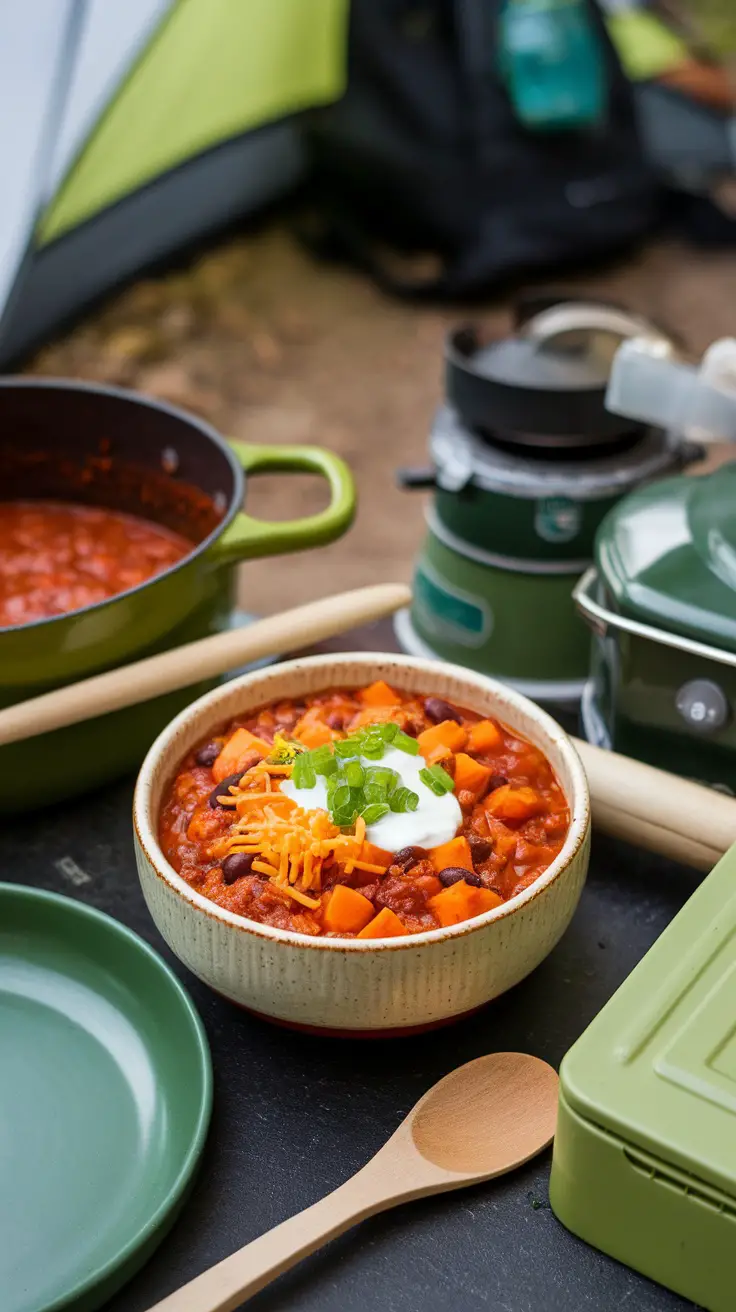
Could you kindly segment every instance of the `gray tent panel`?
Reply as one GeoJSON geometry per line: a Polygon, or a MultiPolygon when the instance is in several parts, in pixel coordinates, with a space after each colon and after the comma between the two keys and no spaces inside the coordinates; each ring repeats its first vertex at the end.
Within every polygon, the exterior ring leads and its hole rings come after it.
{"type": "Polygon", "coordinates": [[[68,85],[83,7],[77,0],[20,0],[0,6],[0,47],[4,71],[0,80],[0,165],[2,169],[2,203],[0,207],[0,313],[2,312],[24,259],[44,197],[59,117],[68,85]]]}
{"type": "Polygon", "coordinates": [[[50,199],[61,184],[70,166],[90,135],[106,105],[112,101],[118,88],[177,0],[86,0],[76,56],[47,181],[46,199],[50,199]]]}
{"type": "Polygon", "coordinates": [[[291,189],[304,171],[303,149],[293,121],[271,124],[228,141],[162,176],[36,252],[23,281],[22,296],[15,300],[0,343],[0,368],[13,364],[49,335],[49,330],[143,268],[260,208],[291,189]]]}

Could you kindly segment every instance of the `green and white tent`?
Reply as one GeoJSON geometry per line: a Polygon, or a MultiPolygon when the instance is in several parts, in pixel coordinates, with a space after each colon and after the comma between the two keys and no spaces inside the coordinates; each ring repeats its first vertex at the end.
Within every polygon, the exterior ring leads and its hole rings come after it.
{"type": "Polygon", "coordinates": [[[0,367],[17,359],[83,306],[145,267],[268,204],[299,181],[304,165],[297,126],[299,111],[334,99],[343,88],[346,0],[16,0],[0,5],[0,161],[3,183],[0,211],[0,367]]]}

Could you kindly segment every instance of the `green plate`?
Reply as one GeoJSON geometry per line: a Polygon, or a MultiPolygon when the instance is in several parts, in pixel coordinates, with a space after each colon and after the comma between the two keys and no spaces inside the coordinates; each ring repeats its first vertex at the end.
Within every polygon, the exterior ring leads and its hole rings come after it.
{"type": "Polygon", "coordinates": [[[109,917],[63,896],[0,883],[0,1284],[2,1312],[86,1312],[97,1307],[142,1265],[175,1217],[202,1151],[210,1116],[212,1091],[210,1056],[203,1027],[184,989],[158,955],[134,934],[109,917]]]}

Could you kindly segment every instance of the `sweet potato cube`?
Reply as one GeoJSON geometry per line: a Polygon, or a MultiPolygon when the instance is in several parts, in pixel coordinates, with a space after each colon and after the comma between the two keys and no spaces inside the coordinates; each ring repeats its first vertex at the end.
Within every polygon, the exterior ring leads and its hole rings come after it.
{"type": "Polygon", "coordinates": [[[544,803],[534,789],[528,786],[514,787],[506,783],[493,791],[486,800],[485,809],[488,815],[502,819],[519,822],[529,819],[538,814],[544,808],[544,803]]]}
{"type": "Polygon", "coordinates": [[[491,776],[492,772],[490,768],[481,764],[465,753],[461,752],[455,756],[455,792],[457,793],[464,789],[476,794],[480,794],[491,776]]]}
{"type": "Polygon", "coordinates": [[[470,847],[467,839],[463,836],[459,836],[431,850],[430,857],[433,867],[438,873],[448,867],[456,867],[474,871],[470,847]]]}
{"type": "Polygon", "coordinates": [[[384,680],[378,680],[360,691],[358,695],[359,700],[366,706],[401,706],[401,699],[384,680]]]}
{"type": "Polygon", "coordinates": [[[426,758],[438,747],[442,746],[447,748],[452,752],[459,752],[466,744],[468,735],[466,727],[453,720],[445,720],[423,731],[417,738],[421,754],[426,758]]]}
{"type": "Polygon", "coordinates": [[[365,839],[360,851],[360,861],[385,868],[389,867],[393,861],[393,854],[386,850],[381,848],[365,839]]]}
{"type": "Polygon", "coordinates": [[[374,917],[374,908],[370,900],[354,889],[338,883],[329,897],[323,917],[323,926],[326,932],[358,934],[374,917]]]}
{"type": "Polygon", "coordinates": [[[482,720],[471,726],[468,739],[468,747],[471,752],[482,754],[496,750],[503,744],[503,738],[501,732],[492,720],[482,720]]]}
{"type": "Polygon", "coordinates": [[[434,914],[443,928],[469,920],[501,904],[502,899],[490,890],[470,886],[463,880],[452,885],[430,899],[427,905],[434,914]]]}
{"type": "Polygon", "coordinates": [[[213,776],[218,783],[241,770],[245,770],[252,762],[253,755],[256,751],[261,759],[270,754],[272,749],[270,745],[257,737],[245,728],[238,728],[226,742],[213,764],[212,769],[213,776]]]}
{"type": "Polygon", "coordinates": [[[388,908],[384,908],[358,933],[357,937],[363,939],[373,939],[406,935],[407,932],[398,916],[388,908]]]}
{"type": "Polygon", "coordinates": [[[294,728],[294,737],[311,750],[330,742],[340,736],[337,732],[332,730],[323,717],[326,712],[323,707],[315,706],[308,710],[294,728]]]}

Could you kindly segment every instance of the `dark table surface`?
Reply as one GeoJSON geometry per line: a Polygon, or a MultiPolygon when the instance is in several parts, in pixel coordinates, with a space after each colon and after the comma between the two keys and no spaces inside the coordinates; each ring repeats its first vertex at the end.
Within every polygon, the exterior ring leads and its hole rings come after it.
{"type": "MultiPolygon", "coordinates": [[[[153,944],[187,985],[203,1019],[212,1049],[215,1085],[214,1115],[200,1173],[184,1211],[149,1263],[107,1306],[110,1312],[141,1312],[180,1284],[340,1184],[381,1146],[421,1094],[454,1066],[493,1050],[528,1050],[558,1067],[563,1055],[689,897],[698,878],[693,872],[596,836],[588,884],[572,925],[548,959],[525,981],[476,1016],[445,1030],[408,1040],[352,1041],[301,1036],[256,1020],[213,994],[174,959],[150,920],[139,887],[132,848],[130,814],[133,780],[128,780],[45,814],[41,824],[22,819],[3,824],[0,842],[0,878],[68,894],[111,914],[153,944]]],[[[499,1182],[409,1205],[362,1224],[280,1279],[250,1302],[256,1312],[280,1309],[328,1312],[445,1312],[489,1307],[496,1312],[575,1312],[579,1309],[617,1309],[622,1303],[640,1312],[672,1312],[693,1306],[577,1240],[558,1223],[548,1204],[550,1153],[499,1182]]],[[[347,635],[319,650],[396,649],[388,623],[347,635]]]]}

